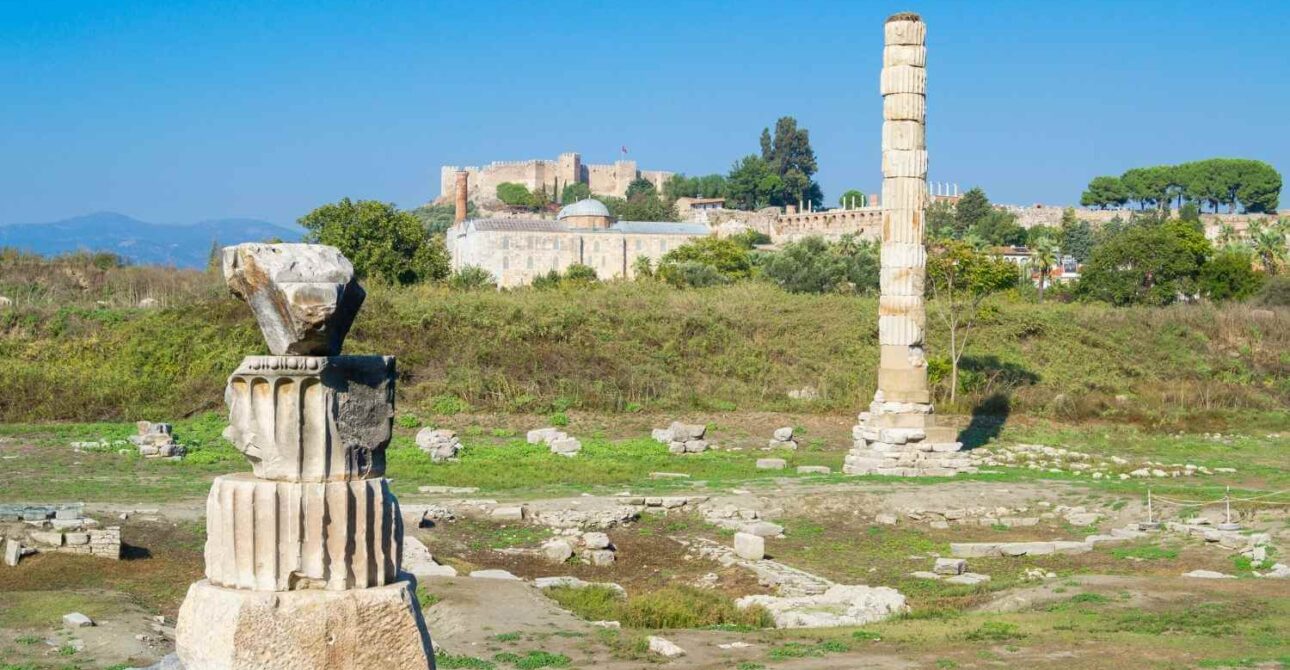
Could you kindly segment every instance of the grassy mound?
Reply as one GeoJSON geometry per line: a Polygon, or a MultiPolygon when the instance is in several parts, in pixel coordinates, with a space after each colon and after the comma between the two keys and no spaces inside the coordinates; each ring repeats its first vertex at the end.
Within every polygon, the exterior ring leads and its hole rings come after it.
{"type": "MultiPolygon", "coordinates": [[[[789,294],[765,283],[749,282],[725,287],[681,291],[650,283],[609,283],[565,291],[459,292],[429,285],[402,289],[374,287],[346,346],[350,353],[391,353],[399,358],[401,410],[435,415],[474,410],[523,412],[671,410],[675,409],[851,412],[866,405],[874,390],[877,360],[876,298],[789,294]],[[807,387],[815,392],[813,400],[794,400],[787,393],[807,387]]],[[[945,332],[929,316],[931,368],[942,411],[1023,412],[1067,420],[1098,416],[1154,424],[1204,421],[1240,410],[1276,411],[1290,402],[1290,310],[1255,310],[1241,305],[1120,308],[1081,304],[1036,304],[1000,297],[976,332],[963,360],[962,389],[956,407],[946,403],[945,332]]],[[[243,356],[265,351],[248,309],[230,298],[213,298],[199,292],[164,309],[115,308],[93,304],[22,303],[0,313],[0,421],[172,419],[222,407],[223,382],[243,356]]]]}

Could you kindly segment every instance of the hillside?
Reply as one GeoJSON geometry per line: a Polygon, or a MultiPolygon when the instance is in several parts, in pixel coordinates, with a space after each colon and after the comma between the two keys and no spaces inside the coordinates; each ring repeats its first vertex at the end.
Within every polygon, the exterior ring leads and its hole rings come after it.
{"type": "Polygon", "coordinates": [[[114,253],[136,264],[161,265],[183,268],[200,268],[206,266],[213,241],[225,245],[278,238],[287,241],[299,240],[300,230],[253,219],[211,219],[188,225],[172,225],[149,223],[113,212],[100,212],[53,222],[0,225],[0,247],[10,247],[46,256],[81,251],[114,253]]]}
{"type": "MultiPolygon", "coordinates": [[[[656,284],[610,283],[577,290],[456,292],[430,285],[399,290],[373,286],[347,346],[348,353],[390,353],[399,357],[401,410],[429,414],[463,411],[545,412],[569,409],[608,412],[693,409],[776,410],[850,414],[862,408],[873,392],[876,361],[876,298],[789,294],[763,282],[683,292],[656,284]],[[818,395],[813,401],[792,400],[787,392],[808,387],[818,395]]],[[[956,408],[940,401],[943,411],[1029,414],[1070,420],[1099,417],[1157,425],[1221,426],[1261,412],[1283,423],[1290,395],[1290,310],[1256,310],[1240,305],[1125,309],[1083,304],[1035,304],[1002,298],[966,353],[964,393],[956,408]]],[[[99,308],[86,303],[32,304],[0,312],[0,421],[175,418],[222,407],[223,382],[242,356],[263,351],[247,307],[221,294],[210,278],[188,298],[171,296],[163,310],[99,308]]],[[[931,353],[944,352],[941,329],[932,327],[931,353]]],[[[934,378],[944,396],[943,366],[935,366],[934,378]]]]}

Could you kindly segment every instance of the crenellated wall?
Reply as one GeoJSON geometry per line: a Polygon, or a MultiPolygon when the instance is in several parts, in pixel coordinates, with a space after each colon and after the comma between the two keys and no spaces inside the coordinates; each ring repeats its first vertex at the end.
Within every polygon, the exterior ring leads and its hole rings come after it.
{"type": "Polygon", "coordinates": [[[596,165],[582,163],[579,153],[567,151],[553,160],[497,161],[482,167],[472,166],[463,167],[447,165],[441,167],[439,202],[449,202],[453,195],[457,171],[466,171],[469,176],[468,198],[480,205],[496,200],[496,189],[499,184],[509,182],[522,184],[531,191],[541,188],[558,199],[563,188],[571,183],[586,183],[594,195],[624,197],[631,182],[638,178],[647,179],[660,190],[673,173],[659,170],[640,171],[634,161],[624,160],[609,164],[596,165]]]}

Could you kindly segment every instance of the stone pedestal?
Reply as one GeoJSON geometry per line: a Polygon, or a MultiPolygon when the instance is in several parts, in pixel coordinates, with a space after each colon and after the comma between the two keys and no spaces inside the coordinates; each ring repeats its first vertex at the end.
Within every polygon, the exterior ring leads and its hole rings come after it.
{"type": "Polygon", "coordinates": [[[180,611],[176,629],[177,651],[185,670],[271,669],[276,670],[423,670],[433,667],[430,640],[415,595],[415,579],[406,575],[404,580],[377,587],[339,591],[256,591],[219,587],[205,580],[192,584],[180,611]]]}
{"type": "Polygon", "coordinates": [[[926,251],[924,240],[925,211],[929,197],[926,179],[928,162],[925,138],[926,86],[925,25],[915,13],[890,16],[885,25],[884,65],[880,79],[884,118],[882,130],[883,218],[880,270],[878,389],[868,411],[860,414],[860,423],[853,428],[854,445],[845,460],[844,471],[849,474],[876,474],[905,476],[950,475],[971,469],[952,428],[937,421],[931,405],[925,351],[926,312],[924,303],[926,251]]]}
{"type": "Polygon", "coordinates": [[[401,572],[403,529],[398,504],[383,477],[394,412],[395,362],[391,356],[339,356],[344,337],[364,297],[347,260],[333,248],[314,245],[252,245],[224,249],[225,275],[231,288],[251,304],[274,356],[248,356],[229,378],[226,394],[231,423],[224,435],[250,460],[254,472],[217,477],[207,499],[206,579],[191,586],[176,626],[176,652],[185,670],[320,669],[433,669],[432,647],[416,597],[414,577],[401,572]]]}

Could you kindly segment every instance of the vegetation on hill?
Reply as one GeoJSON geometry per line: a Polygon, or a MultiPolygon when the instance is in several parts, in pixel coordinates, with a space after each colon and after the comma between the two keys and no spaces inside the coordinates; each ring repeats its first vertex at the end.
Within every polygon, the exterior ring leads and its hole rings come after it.
{"type": "MultiPolygon", "coordinates": [[[[398,355],[401,408],[433,414],[468,410],[544,412],[570,408],[599,411],[722,409],[853,412],[869,403],[876,375],[876,298],[841,294],[788,293],[766,281],[746,281],[710,288],[677,290],[661,282],[561,282],[545,290],[462,291],[431,283],[392,288],[375,282],[349,340],[348,352],[398,355]],[[787,393],[809,387],[816,398],[792,400],[787,393]]],[[[1241,409],[1274,410],[1290,403],[1290,312],[1233,305],[1116,308],[1095,304],[1032,303],[1009,290],[986,299],[961,366],[957,403],[949,403],[948,333],[931,327],[930,372],[944,411],[1019,412],[1066,419],[1099,416],[1151,422],[1192,421],[1241,409]]],[[[216,277],[171,271],[172,284],[190,288],[170,295],[166,309],[137,309],[108,294],[136,269],[117,267],[79,294],[70,286],[51,290],[50,299],[25,301],[0,311],[0,421],[175,418],[221,407],[225,378],[243,356],[263,352],[263,345],[246,306],[224,295],[216,277]]],[[[0,286],[13,287],[15,272],[38,273],[54,282],[65,273],[57,263],[39,270],[0,263],[0,286]]]]}

